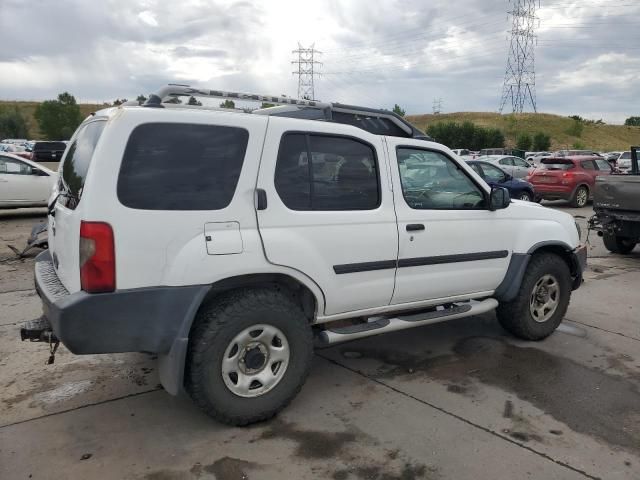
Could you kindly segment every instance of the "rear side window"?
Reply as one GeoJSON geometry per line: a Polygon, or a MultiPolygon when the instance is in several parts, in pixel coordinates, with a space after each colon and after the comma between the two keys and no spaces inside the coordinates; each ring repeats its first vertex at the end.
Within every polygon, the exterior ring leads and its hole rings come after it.
{"type": "Polygon", "coordinates": [[[34,151],[64,151],[66,148],[66,144],[62,142],[36,142],[33,148],[34,151]]]}
{"type": "Polygon", "coordinates": [[[380,202],[378,168],[374,149],[369,145],[350,138],[336,136],[296,133],[283,135],[278,156],[274,181],[277,192],[285,205],[292,210],[365,210],[378,208],[380,202]]]}
{"type": "Polygon", "coordinates": [[[75,209],[80,200],[84,186],[85,181],[92,159],[94,151],[106,123],[105,121],[94,121],[82,127],[71,144],[63,162],[61,174],[62,189],[67,195],[61,197],[60,201],[68,208],[75,209]]]}
{"type": "Polygon", "coordinates": [[[595,163],[591,160],[587,160],[589,161],[585,161],[581,162],[581,165],[583,169],[588,170],[596,170],[596,168],[595,163]]]}
{"type": "Polygon", "coordinates": [[[117,192],[120,203],[131,208],[149,210],[218,210],[227,207],[233,198],[241,171],[248,143],[249,133],[245,129],[223,126],[167,123],[142,124],[134,129],[127,143],[118,179],[117,192]]]}

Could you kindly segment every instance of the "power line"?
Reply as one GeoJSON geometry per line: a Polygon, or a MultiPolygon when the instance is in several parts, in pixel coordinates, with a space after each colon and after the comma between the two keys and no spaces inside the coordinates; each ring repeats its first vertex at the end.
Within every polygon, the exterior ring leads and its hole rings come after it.
{"type": "Polygon", "coordinates": [[[305,48],[298,42],[298,49],[291,52],[297,55],[297,60],[294,60],[290,63],[297,66],[297,71],[291,72],[295,75],[298,75],[298,99],[315,100],[314,82],[315,76],[320,74],[314,68],[322,64],[315,59],[315,55],[323,53],[314,48],[314,44],[309,48],[305,48]]]}
{"type": "Polygon", "coordinates": [[[500,103],[499,111],[502,112],[506,104],[510,101],[513,113],[521,113],[525,110],[525,106],[529,103],[534,112],[537,112],[535,86],[534,42],[535,38],[534,30],[536,20],[536,0],[513,0],[514,8],[508,12],[512,18],[511,38],[500,103]]]}

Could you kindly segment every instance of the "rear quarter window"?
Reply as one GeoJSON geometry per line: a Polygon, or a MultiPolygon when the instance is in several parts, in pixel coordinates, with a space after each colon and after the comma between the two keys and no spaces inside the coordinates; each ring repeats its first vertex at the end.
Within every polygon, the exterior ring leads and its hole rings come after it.
{"type": "Polygon", "coordinates": [[[249,135],[248,131],[235,127],[189,124],[163,123],[151,123],[138,126],[132,132],[127,144],[120,169],[117,187],[118,198],[123,205],[134,209],[157,210],[218,210],[227,207],[233,198],[241,171],[247,147],[249,135]]]}
{"type": "Polygon", "coordinates": [[[85,180],[90,166],[96,146],[106,124],[106,121],[95,121],[82,126],[75,138],[70,145],[62,164],[61,175],[62,190],[70,195],[62,196],[60,200],[67,208],[74,209],[78,204],[81,198],[84,187],[85,180]]]}

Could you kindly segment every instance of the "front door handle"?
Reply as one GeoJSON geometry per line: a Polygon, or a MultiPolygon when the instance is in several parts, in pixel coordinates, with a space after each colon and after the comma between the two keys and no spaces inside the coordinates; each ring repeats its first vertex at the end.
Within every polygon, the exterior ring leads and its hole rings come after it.
{"type": "Polygon", "coordinates": [[[425,230],[425,228],[424,224],[407,224],[406,227],[406,231],[418,231],[425,230]]]}

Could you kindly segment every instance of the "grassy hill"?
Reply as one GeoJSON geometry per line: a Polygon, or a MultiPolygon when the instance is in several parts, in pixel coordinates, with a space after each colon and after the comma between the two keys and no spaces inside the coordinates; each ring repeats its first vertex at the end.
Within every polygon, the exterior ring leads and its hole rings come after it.
{"type": "MultiPolygon", "coordinates": [[[[19,101],[0,101],[0,106],[5,106],[10,108],[17,107],[26,118],[29,126],[29,139],[41,139],[42,136],[38,128],[38,124],[34,117],[34,115],[37,105],[41,102],[19,101]]],[[[91,113],[104,107],[103,105],[87,104],[79,104],[83,119],[91,113]]]]}
{"type": "MultiPolygon", "coordinates": [[[[583,124],[582,134],[578,137],[570,133],[574,120],[570,118],[556,115],[540,113],[515,114],[503,115],[497,113],[479,112],[459,112],[435,115],[417,115],[407,116],[408,120],[422,130],[426,130],[429,125],[436,122],[451,121],[461,122],[470,121],[479,126],[499,128],[505,133],[508,148],[515,146],[515,139],[518,134],[524,132],[532,135],[538,132],[543,132],[549,134],[552,140],[552,149],[560,149],[571,148],[578,142],[587,148],[599,151],[624,150],[628,149],[630,145],[640,145],[640,127],[631,127],[616,125],[583,124]]],[[[17,101],[0,101],[0,106],[18,107],[27,119],[29,126],[29,138],[34,139],[42,138],[33,114],[39,102],[17,101]]],[[[101,109],[104,105],[86,104],[79,104],[83,118],[95,111],[101,109]]],[[[464,145],[451,145],[452,148],[464,148],[464,145]]]]}
{"type": "MultiPolygon", "coordinates": [[[[540,113],[531,113],[502,115],[498,113],[478,112],[459,112],[457,113],[418,115],[407,116],[408,120],[421,130],[425,130],[429,125],[437,122],[452,121],[459,122],[470,121],[479,126],[498,128],[505,133],[508,148],[515,146],[515,139],[517,135],[523,132],[533,135],[538,132],[543,132],[551,135],[553,150],[562,149],[570,149],[578,142],[588,149],[599,151],[611,151],[628,150],[631,145],[640,145],[640,127],[634,127],[619,125],[604,125],[584,123],[580,137],[570,134],[574,121],[570,118],[556,115],[540,113]]],[[[464,148],[464,145],[451,145],[450,148],[464,148]]]]}

